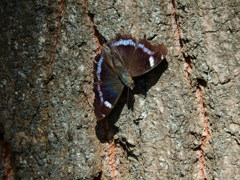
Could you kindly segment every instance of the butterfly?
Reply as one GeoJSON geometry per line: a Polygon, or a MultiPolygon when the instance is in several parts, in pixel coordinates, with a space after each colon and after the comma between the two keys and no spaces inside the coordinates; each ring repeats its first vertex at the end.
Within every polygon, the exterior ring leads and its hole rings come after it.
{"type": "Polygon", "coordinates": [[[115,105],[119,98],[123,90],[124,86],[126,86],[133,90],[134,84],[133,78],[144,74],[148,72],[158,65],[165,57],[167,53],[167,47],[162,44],[156,46],[144,39],[137,40],[130,35],[117,35],[107,46],[101,49],[101,54],[96,56],[94,64],[94,69],[93,73],[94,77],[94,81],[93,90],[95,94],[94,105],[94,110],[97,120],[101,120],[107,116],[111,111],[115,105]]]}

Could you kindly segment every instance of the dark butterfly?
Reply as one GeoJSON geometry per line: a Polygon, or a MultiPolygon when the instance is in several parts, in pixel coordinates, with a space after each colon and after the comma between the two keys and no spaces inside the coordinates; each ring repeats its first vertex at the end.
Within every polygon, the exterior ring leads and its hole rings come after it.
{"type": "Polygon", "coordinates": [[[95,113],[97,120],[103,119],[112,109],[115,105],[121,94],[125,85],[132,89],[134,88],[133,78],[144,74],[151,70],[159,64],[165,57],[167,53],[167,47],[164,45],[160,45],[156,46],[152,45],[146,39],[141,39],[138,41],[130,35],[117,35],[108,45],[108,47],[102,48],[101,54],[95,58],[96,62],[94,64],[94,86],[93,90],[95,94],[95,98],[94,103],[95,113]]]}

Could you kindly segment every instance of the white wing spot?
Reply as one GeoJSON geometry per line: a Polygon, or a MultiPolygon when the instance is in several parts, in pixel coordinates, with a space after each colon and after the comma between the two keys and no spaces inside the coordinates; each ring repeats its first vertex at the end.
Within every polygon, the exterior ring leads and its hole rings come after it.
{"type": "Polygon", "coordinates": [[[112,106],[112,104],[107,101],[104,101],[104,105],[109,108],[113,107],[112,106]]]}
{"type": "Polygon", "coordinates": [[[161,54],[161,60],[165,59],[164,58],[163,54],[162,56],[161,54]]]}
{"type": "Polygon", "coordinates": [[[149,59],[150,66],[153,67],[154,65],[154,60],[153,56],[150,56],[149,59]]]}

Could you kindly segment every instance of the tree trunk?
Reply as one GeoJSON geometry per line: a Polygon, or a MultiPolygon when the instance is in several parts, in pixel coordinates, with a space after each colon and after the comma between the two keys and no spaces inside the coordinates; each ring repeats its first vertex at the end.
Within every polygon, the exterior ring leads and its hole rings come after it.
{"type": "Polygon", "coordinates": [[[1,61],[0,69],[1,107],[0,111],[1,149],[1,179],[240,179],[240,139],[239,94],[240,24],[239,15],[240,5],[237,0],[175,1],[132,0],[120,1],[88,0],[73,1],[59,0],[27,1],[1,0],[0,5],[1,20],[0,25],[0,43],[1,61]],[[94,58],[104,44],[119,34],[131,34],[138,39],[144,37],[154,44],[165,43],[169,50],[165,61],[152,71],[135,79],[136,88],[132,91],[124,91],[113,111],[105,120],[97,122],[93,112],[93,68],[94,58]]]}

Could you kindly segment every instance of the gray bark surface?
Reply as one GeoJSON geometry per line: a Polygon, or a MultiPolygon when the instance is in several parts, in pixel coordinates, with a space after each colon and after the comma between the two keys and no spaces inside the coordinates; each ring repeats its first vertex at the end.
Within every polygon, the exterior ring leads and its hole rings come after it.
{"type": "Polygon", "coordinates": [[[176,1],[128,0],[124,1],[118,0],[109,1],[101,0],[59,0],[13,1],[1,0],[0,5],[0,105],[0,140],[2,144],[0,148],[1,165],[0,178],[5,179],[236,179],[240,179],[240,95],[239,91],[240,55],[240,3],[236,0],[176,1]],[[135,80],[136,88],[131,92],[124,91],[113,111],[105,121],[97,122],[93,110],[94,94],[92,90],[93,82],[93,66],[94,58],[102,44],[109,41],[118,34],[131,34],[138,39],[144,37],[154,44],[166,43],[168,50],[167,58],[157,68],[135,80]]]}

